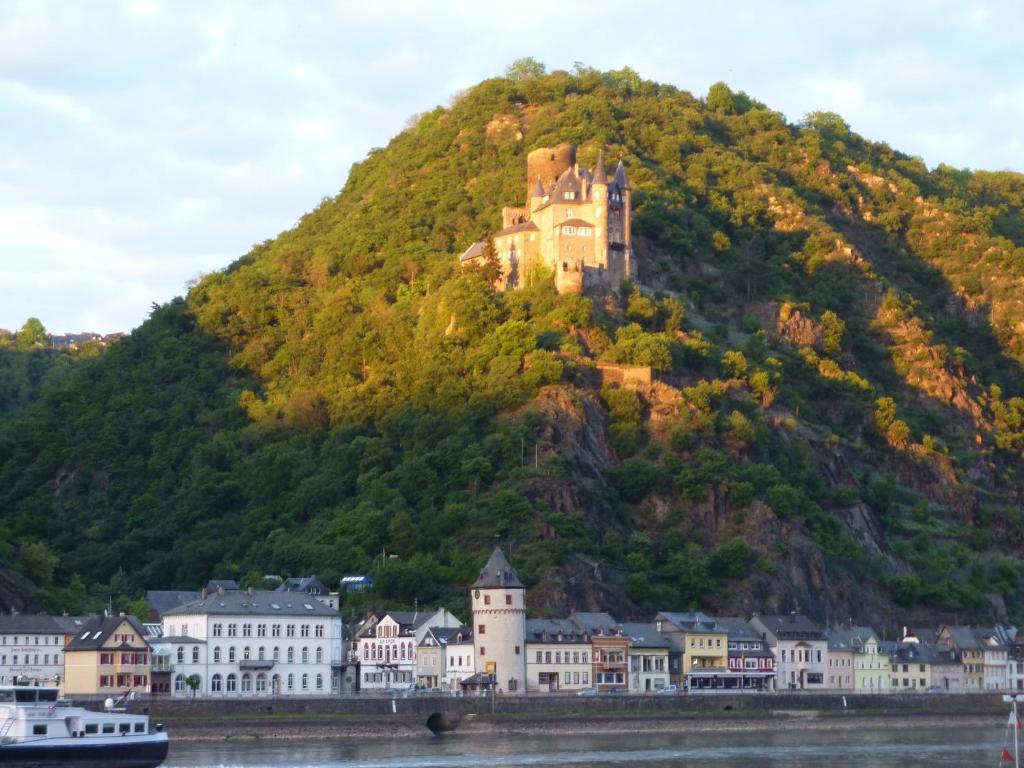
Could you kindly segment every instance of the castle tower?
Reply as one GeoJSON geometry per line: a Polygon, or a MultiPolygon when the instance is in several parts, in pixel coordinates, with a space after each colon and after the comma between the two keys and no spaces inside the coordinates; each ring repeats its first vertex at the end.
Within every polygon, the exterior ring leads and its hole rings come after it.
{"type": "Polygon", "coordinates": [[[630,279],[632,275],[631,228],[631,189],[627,178],[624,162],[619,160],[616,170],[613,185],[621,200],[621,242],[623,247],[622,256],[622,273],[620,279],[630,279]]]}
{"type": "Polygon", "coordinates": [[[525,588],[500,548],[496,548],[471,589],[475,667],[477,673],[494,675],[495,685],[501,693],[526,694],[525,627],[525,588]]]}
{"type": "Polygon", "coordinates": [[[551,148],[540,148],[530,152],[527,157],[527,170],[526,203],[529,207],[535,183],[539,181],[544,189],[550,189],[566,170],[574,167],[576,163],[576,146],[571,144],[564,144],[551,148]]]}
{"type": "Polygon", "coordinates": [[[594,209],[595,236],[594,255],[595,262],[607,269],[609,264],[608,253],[608,180],[603,161],[603,153],[599,153],[598,159],[593,174],[591,193],[594,209]]]}

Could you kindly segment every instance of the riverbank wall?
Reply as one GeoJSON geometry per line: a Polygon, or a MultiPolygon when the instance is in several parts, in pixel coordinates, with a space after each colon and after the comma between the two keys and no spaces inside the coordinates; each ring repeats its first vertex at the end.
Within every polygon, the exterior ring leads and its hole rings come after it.
{"type": "Polygon", "coordinates": [[[1000,694],[845,694],[778,693],[749,695],[708,694],[668,696],[605,696],[589,698],[572,696],[488,697],[417,696],[406,698],[371,697],[208,700],[200,699],[155,699],[130,704],[129,711],[148,714],[154,722],[162,723],[174,737],[183,739],[358,738],[370,736],[428,736],[427,718],[441,712],[459,733],[606,732],[755,729],[790,727],[829,729],[851,727],[903,727],[912,724],[941,726],[949,721],[987,723],[1006,718],[1007,707],[1000,694]]]}

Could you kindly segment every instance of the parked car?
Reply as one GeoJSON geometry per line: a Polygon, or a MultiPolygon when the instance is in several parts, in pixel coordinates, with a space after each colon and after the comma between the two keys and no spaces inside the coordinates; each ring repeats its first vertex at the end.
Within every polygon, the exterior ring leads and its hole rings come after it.
{"type": "Polygon", "coordinates": [[[591,688],[582,688],[577,692],[577,696],[586,697],[592,697],[596,696],[600,693],[597,688],[589,687],[591,688]]]}
{"type": "Polygon", "coordinates": [[[674,695],[678,693],[678,689],[677,685],[673,684],[669,684],[656,689],[655,693],[661,695],[674,695]]]}

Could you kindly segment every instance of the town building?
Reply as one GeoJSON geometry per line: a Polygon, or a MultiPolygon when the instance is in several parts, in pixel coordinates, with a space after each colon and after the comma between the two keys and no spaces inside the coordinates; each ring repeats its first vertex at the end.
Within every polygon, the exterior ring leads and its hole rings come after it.
{"type": "Polygon", "coordinates": [[[539,692],[550,693],[570,691],[591,687],[592,664],[591,659],[592,650],[590,636],[569,619],[526,619],[526,656],[527,690],[531,693],[539,692]]]}
{"type": "Polygon", "coordinates": [[[958,625],[946,625],[940,628],[936,645],[954,650],[961,659],[964,677],[964,687],[968,690],[1003,690],[1008,687],[1007,676],[1008,648],[1000,637],[1000,632],[992,628],[982,628],[958,625]]]}
{"type": "Polygon", "coordinates": [[[522,694],[526,692],[525,625],[525,587],[499,547],[495,549],[471,588],[471,603],[473,615],[473,634],[477,673],[491,676],[492,683],[500,693],[522,694]]]}
{"type": "MultiPolygon", "coordinates": [[[[890,658],[881,650],[878,636],[871,627],[861,626],[835,627],[828,632],[830,658],[833,651],[833,645],[851,649],[853,653],[853,690],[860,692],[883,692],[889,690],[891,678],[890,673],[890,658]]],[[[845,689],[845,685],[835,685],[836,688],[845,689]]],[[[837,675],[841,673],[841,667],[837,667],[837,675]]],[[[833,669],[830,665],[830,676],[833,669]]]]}
{"type": "Polygon", "coordinates": [[[145,629],[136,617],[120,615],[91,618],[80,627],[64,648],[65,681],[63,691],[67,696],[114,696],[129,692],[150,693],[150,649],[145,629]]]}
{"type": "Polygon", "coordinates": [[[629,637],[628,657],[629,661],[629,690],[633,693],[648,693],[657,691],[670,684],[669,659],[670,644],[667,638],[657,630],[654,624],[630,623],[621,623],[621,632],[629,637]]]}
{"type": "Polygon", "coordinates": [[[475,650],[470,627],[464,627],[447,640],[447,658],[445,666],[444,688],[450,691],[461,691],[463,681],[475,676],[475,650]]]}
{"type": "Polygon", "coordinates": [[[721,617],[715,619],[716,626],[727,633],[728,641],[728,674],[724,680],[724,687],[746,690],[774,690],[777,672],[775,656],[767,646],[763,638],[751,628],[746,619],[739,617],[721,617]]]}
{"type": "MultiPolygon", "coordinates": [[[[501,268],[495,286],[501,290],[521,288],[529,284],[541,270],[553,277],[557,292],[578,294],[595,287],[615,288],[633,275],[631,232],[631,191],[623,162],[619,162],[613,178],[609,180],[600,154],[592,172],[578,165],[576,145],[565,144],[552,148],[541,148],[530,152],[527,158],[526,200],[522,207],[503,208],[503,229],[489,237],[501,268]]],[[[480,265],[487,257],[488,241],[480,241],[470,246],[461,256],[461,265],[480,265]]]]}
{"type": "Polygon", "coordinates": [[[197,600],[167,611],[163,616],[161,636],[169,642],[160,645],[173,649],[172,695],[197,695],[217,697],[280,696],[325,696],[339,692],[343,642],[341,619],[338,613],[308,595],[282,592],[232,589],[220,585],[197,600]],[[189,678],[199,681],[194,689],[188,685],[189,678]]]}
{"type": "Polygon", "coordinates": [[[415,611],[387,611],[379,616],[373,615],[363,622],[356,634],[356,654],[360,667],[359,689],[366,690],[410,689],[416,686],[416,650],[430,628],[459,628],[463,623],[446,609],[415,611]]]}
{"type": "Polygon", "coordinates": [[[452,638],[458,638],[466,631],[464,627],[428,627],[416,649],[416,688],[430,690],[442,690],[445,686],[448,643],[452,638]]]}
{"type": "Polygon", "coordinates": [[[603,612],[575,612],[570,616],[570,620],[580,631],[589,635],[591,640],[591,677],[593,684],[600,692],[621,691],[629,691],[629,665],[630,637],[622,631],[622,627],[610,614],[603,612]]]}
{"type": "Polygon", "coordinates": [[[715,619],[701,612],[659,612],[655,617],[655,627],[668,638],[676,638],[681,645],[682,661],[677,684],[681,684],[688,690],[724,688],[726,679],[729,675],[728,658],[728,634],[725,628],[719,626],[715,619]]]}
{"type": "Polygon", "coordinates": [[[830,629],[825,632],[827,643],[827,674],[826,685],[830,690],[853,691],[855,687],[855,651],[851,638],[848,633],[840,629],[830,629]]]}
{"type": "Polygon", "coordinates": [[[754,615],[749,623],[754,630],[760,634],[775,656],[777,665],[777,689],[782,690],[823,690],[826,686],[825,682],[827,667],[827,641],[823,632],[802,614],[793,613],[777,615],[754,615]]]}
{"type": "Polygon", "coordinates": [[[82,617],[18,614],[14,615],[0,615],[0,685],[28,684],[62,686],[65,675],[63,649],[71,638],[77,635],[89,618],[82,617]]]}

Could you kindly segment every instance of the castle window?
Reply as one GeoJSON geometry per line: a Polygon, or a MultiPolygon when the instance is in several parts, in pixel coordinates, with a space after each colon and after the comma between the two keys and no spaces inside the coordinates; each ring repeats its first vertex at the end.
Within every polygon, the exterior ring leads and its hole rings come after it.
{"type": "Polygon", "coordinates": [[[486,630],[486,626],[484,624],[480,624],[478,627],[478,634],[481,635],[485,634],[486,630]]]}
{"type": "Polygon", "coordinates": [[[566,211],[566,219],[570,219],[574,217],[574,210],[571,208],[567,208],[566,211]]]}
{"type": "Polygon", "coordinates": [[[512,605],[512,597],[510,594],[506,594],[505,597],[505,601],[506,605],[512,605]]]}
{"type": "Polygon", "coordinates": [[[564,196],[566,200],[575,200],[575,191],[567,191],[564,196]]]}

